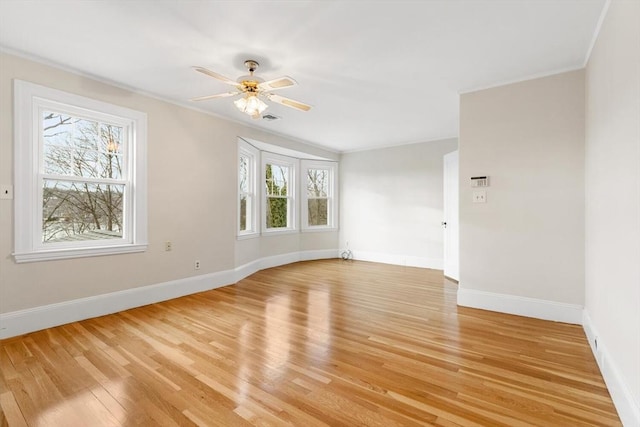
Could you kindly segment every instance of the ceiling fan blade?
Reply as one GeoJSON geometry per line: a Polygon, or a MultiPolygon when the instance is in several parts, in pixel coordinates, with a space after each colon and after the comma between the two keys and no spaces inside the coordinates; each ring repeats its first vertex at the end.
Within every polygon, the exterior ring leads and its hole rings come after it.
{"type": "Polygon", "coordinates": [[[241,93],[239,92],[228,92],[226,93],[222,93],[218,94],[199,97],[193,98],[189,100],[191,101],[202,101],[216,98],[220,98],[238,95],[241,93]]]}
{"type": "Polygon", "coordinates": [[[241,85],[237,82],[229,78],[217,73],[202,67],[194,67],[195,70],[199,72],[214,78],[223,82],[227,84],[235,86],[241,85]]]}
{"type": "Polygon", "coordinates": [[[269,91],[281,89],[286,88],[297,85],[297,82],[289,76],[284,76],[279,78],[271,80],[258,84],[258,89],[264,91],[269,91]]]}
{"type": "Polygon", "coordinates": [[[274,102],[296,109],[303,111],[309,111],[311,108],[311,106],[298,101],[297,101],[275,94],[268,93],[266,95],[268,99],[274,102]]]}

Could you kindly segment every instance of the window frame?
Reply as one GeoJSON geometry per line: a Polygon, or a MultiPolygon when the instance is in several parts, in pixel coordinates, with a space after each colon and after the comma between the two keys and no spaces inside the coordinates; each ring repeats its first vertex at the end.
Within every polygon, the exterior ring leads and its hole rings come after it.
{"type": "Polygon", "coordinates": [[[324,231],[331,231],[338,229],[337,206],[338,189],[337,184],[338,163],[333,161],[311,160],[300,160],[300,195],[301,217],[301,231],[305,232],[324,231]],[[307,178],[309,169],[321,169],[329,171],[329,181],[327,199],[327,225],[309,225],[308,216],[308,202],[309,198],[307,192],[307,178]]]}
{"type": "Polygon", "coordinates": [[[263,235],[274,234],[283,234],[297,232],[299,227],[297,225],[297,215],[298,209],[296,205],[298,199],[297,194],[297,173],[299,160],[295,158],[274,153],[262,152],[262,163],[260,186],[262,190],[261,202],[261,222],[263,235]],[[271,228],[267,228],[267,201],[268,195],[266,189],[266,169],[268,164],[288,167],[288,188],[286,198],[291,201],[287,205],[287,227],[271,228]]]}
{"type": "MultiPolygon", "coordinates": [[[[14,170],[15,178],[14,259],[18,263],[139,252],[147,250],[147,178],[146,167],[147,117],[145,113],[16,79],[14,83],[14,170]],[[43,229],[42,222],[43,184],[46,178],[64,180],[69,176],[54,176],[44,173],[42,122],[42,114],[44,110],[73,115],[80,118],[122,126],[127,139],[122,156],[125,161],[124,174],[118,181],[124,185],[123,200],[123,238],[46,243],[42,241],[43,229]]],[[[71,180],[90,183],[101,180],[97,178],[80,179],[72,176],[71,180]]]]}
{"type": "Polygon", "coordinates": [[[257,237],[260,235],[260,231],[258,217],[259,217],[260,187],[258,184],[258,165],[260,161],[260,151],[251,145],[240,139],[238,141],[238,149],[237,164],[238,168],[237,179],[237,227],[236,227],[238,239],[257,237]],[[243,195],[250,196],[252,200],[250,211],[251,215],[251,225],[245,230],[240,230],[241,204],[241,199],[243,195]],[[247,193],[243,193],[240,187],[240,177],[239,168],[240,160],[243,156],[247,157],[249,161],[248,169],[249,175],[247,178],[249,188],[247,193]]]}

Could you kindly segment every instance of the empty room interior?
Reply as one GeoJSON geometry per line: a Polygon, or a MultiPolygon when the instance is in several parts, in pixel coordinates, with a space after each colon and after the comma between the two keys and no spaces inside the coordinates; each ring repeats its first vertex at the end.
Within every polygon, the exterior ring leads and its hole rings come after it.
{"type": "Polygon", "coordinates": [[[640,0],[224,1],[0,0],[0,426],[640,426],[640,0]]]}

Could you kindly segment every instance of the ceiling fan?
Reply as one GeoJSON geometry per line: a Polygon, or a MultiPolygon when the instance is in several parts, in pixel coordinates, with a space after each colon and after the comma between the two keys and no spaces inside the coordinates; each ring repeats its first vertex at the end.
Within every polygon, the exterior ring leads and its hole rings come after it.
{"type": "Polygon", "coordinates": [[[202,101],[216,98],[229,97],[239,95],[245,95],[241,98],[237,99],[234,103],[238,109],[255,119],[260,118],[262,113],[268,106],[261,98],[269,100],[280,104],[289,107],[303,111],[309,111],[312,106],[272,93],[272,91],[283,89],[296,85],[298,83],[290,77],[286,76],[267,81],[253,74],[259,66],[258,62],[254,60],[247,60],[243,63],[249,71],[249,75],[241,76],[235,81],[215,72],[202,67],[194,67],[195,70],[232,86],[237,90],[218,94],[192,98],[191,101],[202,101]]]}

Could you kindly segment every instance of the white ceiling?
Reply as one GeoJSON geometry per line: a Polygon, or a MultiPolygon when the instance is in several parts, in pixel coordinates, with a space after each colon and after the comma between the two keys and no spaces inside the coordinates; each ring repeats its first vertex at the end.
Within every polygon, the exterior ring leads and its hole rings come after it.
{"type": "Polygon", "coordinates": [[[454,137],[458,134],[459,94],[463,92],[583,67],[606,0],[441,0],[417,1],[304,1],[56,0],[0,0],[0,47],[7,50],[46,60],[88,75],[279,134],[289,136],[341,152],[454,137]],[[299,85],[278,93],[314,106],[306,113],[271,103],[267,112],[282,117],[279,121],[253,120],[236,110],[230,97],[193,104],[188,98],[228,91],[229,86],[193,70],[191,66],[203,66],[234,79],[245,73],[244,59],[257,59],[262,65],[256,74],[268,80],[285,74],[295,78],[299,85]]]}

